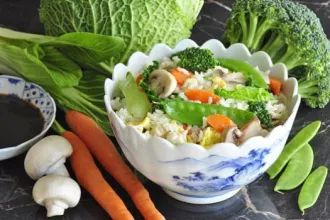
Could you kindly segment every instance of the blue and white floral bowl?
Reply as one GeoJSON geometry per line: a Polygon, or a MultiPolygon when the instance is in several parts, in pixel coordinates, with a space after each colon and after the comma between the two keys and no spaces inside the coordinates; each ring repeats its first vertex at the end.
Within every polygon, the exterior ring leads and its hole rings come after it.
{"type": "Polygon", "coordinates": [[[0,75],[0,94],[14,95],[18,97],[31,103],[39,108],[43,116],[44,120],[44,127],[40,134],[29,140],[16,146],[12,146],[7,148],[0,149],[0,161],[3,160],[14,157],[28,150],[30,147],[44,136],[51,126],[55,119],[56,110],[56,106],[54,101],[50,95],[46,92],[39,86],[33,83],[26,82],[22,79],[17,77],[4,75],[0,75]]]}
{"type": "Polygon", "coordinates": [[[238,147],[230,143],[222,143],[214,145],[211,149],[206,149],[199,145],[190,143],[175,146],[165,139],[158,137],[146,138],[134,127],[125,125],[112,109],[110,102],[116,89],[116,83],[120,80],[124,80],[127,72],[129,71],[136,76],[144,69],[146,64],[153,60],[160,60],[164,57],[170,57],[172,54],[190,47],[199,47],[194,41],[187,39],[180,42],[172,49],[164,44],[155,45],[148,56],[138,51],[130,57],[127,66],[119,64],[114,67],[113,80],[107,79],[105,83],[105,101],[110,122],[115,135],[126,157],[133,166],[149,179],[162,187],[167,194],[181,201],[196,204],[207,204],[222,201],[234,195],[244,186],[255,180],[269,168],[279,156],[286,142],[298,110],[301,99],[297,89],[298,87],[297,80],[293,78],[288,78],[288,73],[284,64],[273,65],[270,57],[264,52],[258,52],[252,55],[243,44],[235,44],[226,49],[219,40],[209,40],[200,47],[210,49],[217,58],[233,58],[242,60],[260,68],[264,72],[270,70],[269,75],[283,82],[283,92],[288,99],[288,105],[290,116],[284,125],[276,127],[265,137],[253,137],[238,147]]]}

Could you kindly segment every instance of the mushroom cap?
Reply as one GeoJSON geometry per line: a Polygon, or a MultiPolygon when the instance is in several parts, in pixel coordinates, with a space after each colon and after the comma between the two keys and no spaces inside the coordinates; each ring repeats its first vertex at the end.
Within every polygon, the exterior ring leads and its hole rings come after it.
{"type": "Polygon", "coordinates": [[[54,170],[60,166],[64,164],[66,158],[72,154],[72,147],[70,143],[65,138],[55,135],[51,135],[53,136],[48,136],[44,138],[31,147],[27,154],[25,158],[24,164],[25,170],[29,177],[35,180],[39,179],[41,177],[46,174],[49,169],[53,169],[54,170]]]}
{"type": "Polygon", "coordinates": [[[48,175],[39,179],[34,185],[32,195],[35,202],[43,206],[46,206],[48,212],[48,216],[59,215],[63,214],[64,210],[70,207],[75,207],[78,203],[80,199],[81,195],[81,190],[79,186],[76,181],[75,181],[69,177],[60,176],[56,175],[48,175]]]}

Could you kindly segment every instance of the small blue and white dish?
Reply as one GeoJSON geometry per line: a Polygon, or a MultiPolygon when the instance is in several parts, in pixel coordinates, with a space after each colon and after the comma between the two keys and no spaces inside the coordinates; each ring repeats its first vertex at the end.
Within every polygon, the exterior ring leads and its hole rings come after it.
{"type": "Polygon", "coordinates": [[[0,75],[0,95],[13,95],[28,102],[32,104],[38,108],[42,114],[44,119],[44,123],[43,130],[37,135],[31,139],[24,142],[18,145],[0,149],[0,161],[14,157],[28,150],[32,145],[38,141],[44,136],[51,126],[55,119],[56,111],[56,107],[55,103],[53,99],[44,89],[37,85],[33,83],[27,82],[22,79],[17,77],[4,75],[0,75]]]}

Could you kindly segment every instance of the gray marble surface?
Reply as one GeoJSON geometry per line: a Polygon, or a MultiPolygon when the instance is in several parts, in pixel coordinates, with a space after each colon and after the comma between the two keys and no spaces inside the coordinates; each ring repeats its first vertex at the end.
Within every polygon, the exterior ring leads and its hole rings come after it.
{"type": "MultiPolygon", "coordinates": [[[[235,220],[271,220],[286,219],[330,220],[330,205],[328,201],[330,193],[330,180],[328,175],[326,184],[319,199],[313,208],[309,209],[303,217],[298,209],[297,202],[299,189],[288,192],[283,195],[273,192],[276,181],[270,181],[266,175],[240,191],[237,195],[227,201],[211,205],[190,205],[176,201],[164,194],[160,188],[150,182],[145,183],[158,209],[170,220],[218,220],[222,219],[235,220]]],[[[44,208],[35,204],[31,197],[31,193],[34,182],[25,174],[23,164],[25,154],[15,158],[0,162],[0,220],[33,219],[46,219],[46,212],[44,208]]],[[[0,0],[0,25],[23,31],[35,33],[42,33],[42,27],[39,22],[38,13],[39,0],[0,0]]],[[[330,105],[323,109],[311,109],[302,104],[292,131],[294,133],[313,120],[323,120],[321,130],[311,143],[315,154],[314,168],[322,165],[330,167],[330,136],[330,105]]],[[[203,9],[193,30],[192,39],[200,43],[212,38],[220,38],[224,30],[224,24],[231,10],[232,0],[206,0],[203,9]]],[[[76,220],[109,219],[109,217],[87,193],[83,191],[81,201],[77,207],[66,211],[64,217],[55,217],[51,219],[72,219],[76,220]]],[[[330,37],[330,1],[322,0],[301,1],[317,13],[320,18],[329,37],[330,37]]],[[[119,185],[101,168],[106,178],[124,201],[136,219],[142,219],[138,212],[127,195],[119,185]]]]}

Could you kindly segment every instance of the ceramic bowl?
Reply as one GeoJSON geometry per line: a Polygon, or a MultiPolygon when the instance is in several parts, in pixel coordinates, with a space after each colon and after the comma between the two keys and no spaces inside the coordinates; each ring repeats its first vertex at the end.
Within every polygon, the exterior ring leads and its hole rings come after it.
{"type": "Polygon", "coordinates": [[[125,125],[112,109],[110,102],[116,89],[116,83],[120,80],[124,80],[127,72],[129,71],[136,76],[153,60],[160,60],[164,57],[170,57],[172,54],[190,47],[199,47],[194,41],[186,39],[178,43],[173,49],[164,44],[155,45],[148,56],[138,51],[130,57],[127,65],[119,64],[114,67],[113,80],[107,79],[105,83],[105,101],[110,122],[115,135],[127,159],[135,168],[152,181],[162,187],[168,195],[185,202],[196,204],[206,204],[218,202],[229,198],[237,193],[239,189],[255,180],[267,170],[279,156],[286,142],[298,110],[301,99],[297,91],[298,86],[296,78],[288,78],[287,68],[282,64],[273,65],[270,57],[264,52],[258,52],[252,55],[243,44],[235,44],[226,49],[219,40],[210,40],[203,44],[200,48],[209,48],[217,58],[233,58],[245,61],[254,66],[258,66],[264,72],[269,71],[270,76],[283,82],[283,92],[288,99],[289,117],[285,124],[275,128],[265,137],[257,136],[248,140],[239,147],[230,143],[219,143],[208,149],[196,144],[188,143],[175,146],[165,139],[158,137],[152,137],[148,139],[134,127],[125,125]]]}
{"type": "Polygon", "coordinates": [[[56,106],[54,101],[50,95],[46,92],[39,86],[33,83],[27,82],[20,78],[12,76],[0,75],[0,94],[6,94],[18,96],[18,97],[31,103],[39,108],[43,116],[45,121],[43,130],[38,135],[31,139],[25,142],[18,145],[0,149],[0,161],[3,160],[14,157],[26,151],[35,143],[42,138],[51,126],[55,119],[56,110],[56,106]]]}

